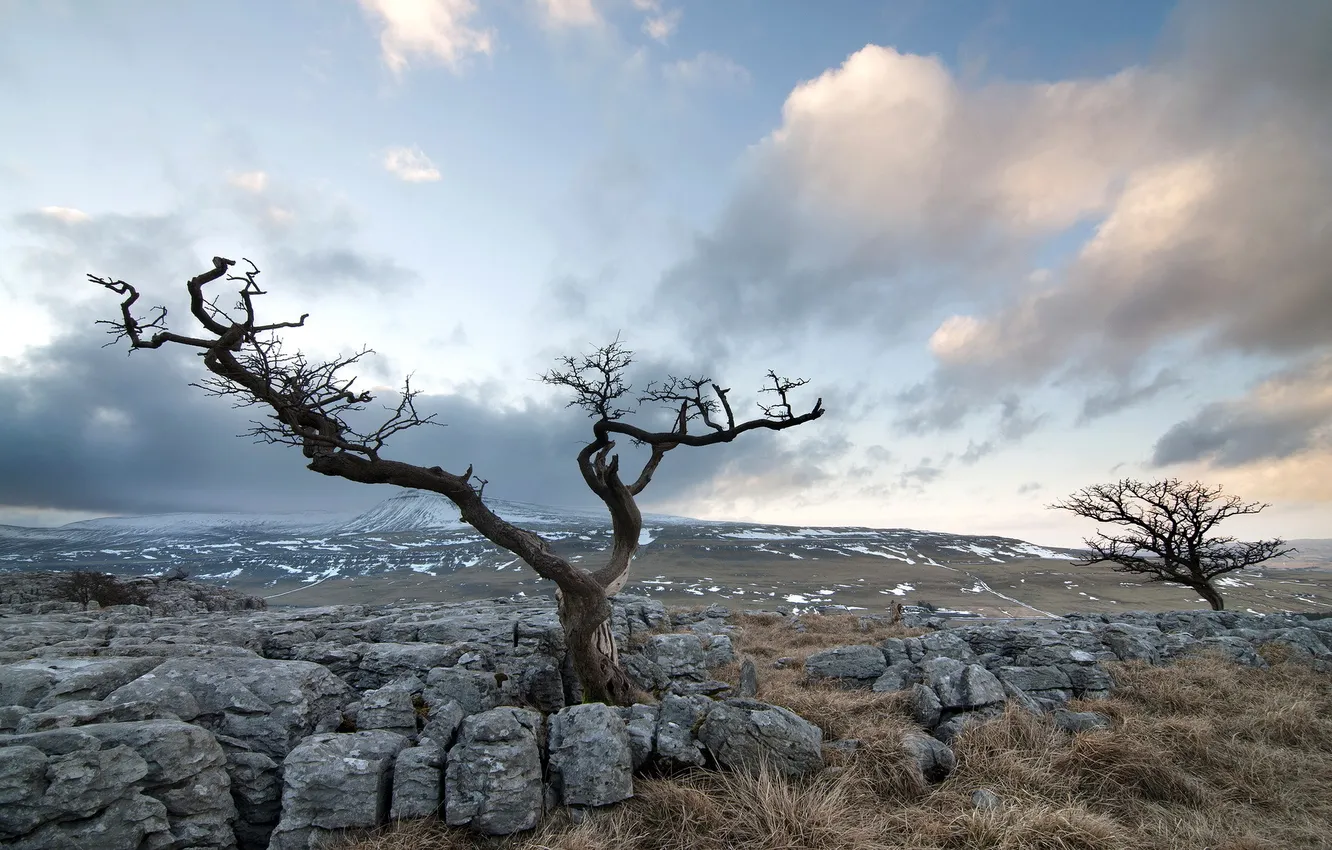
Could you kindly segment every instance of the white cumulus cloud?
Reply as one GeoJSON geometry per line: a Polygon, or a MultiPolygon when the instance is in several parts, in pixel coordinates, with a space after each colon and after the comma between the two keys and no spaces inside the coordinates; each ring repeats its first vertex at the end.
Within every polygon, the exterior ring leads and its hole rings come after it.
{"type": "Polygon", "coordinates": [[[228,183],[232,186],[253,194],[262,194],[268,186],[268,176],[264,171],[256,170],[228,175],[228,183]]]}
{"type": "Polygon", "coordinates": [[[494,30],[476,28],[470,24],[477,11],[476,0],[361,0],[362,8],[383,23],[380,41],[383,61],[393,73],[400,76],[407,66],[409,55],[418,54],[434,58],[456,72],[460,71],[466,59],[473,54],[489,55],[493,52],[495,36],[494,30]]]}
{"type": "Polygon", "coordinates": [[[441,173],[431,160],[417,147],[399,147],[390,149],[385,153],[383,164],[386,170],[407,182],[429,182],[438,181],[441,177],[441,173]]]}
{"type": "Polygon", "coordinates": [[[89,220],[90,216],[81,210],[74,208],[58,206],[44,206],[38,211],[44,216],[58,220],[65,223],[77,223],[89,220]]]}

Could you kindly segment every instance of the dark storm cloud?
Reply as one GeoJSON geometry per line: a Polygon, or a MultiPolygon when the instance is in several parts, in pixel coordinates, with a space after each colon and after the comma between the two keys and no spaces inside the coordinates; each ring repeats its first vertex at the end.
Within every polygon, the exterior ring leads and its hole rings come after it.
{"type": "Polygon", "coordinates": [[[1278,373],[1260,384],[1243,397],[1208,405],[1194,416],[1171,427],[1155,444],[1151,461],[1157,467],[1184,462],[1206,460],[1219,467],[1232,467],[1259,460],[1287,458],[1313,450],[1332,449],[1332,355],[1278,373]]]}
{"type": "Polygon", "coordinates": [[[1128,381],[1121,381],[1108,389],[1091,395],[1085,398],[1076,424],[1084,425],[1100,418],[1114,414],[1155,397],[1165,390],[1179,385],[1184,382],[1173,369],[1161,369],[1152,380],[1145,384],[1136,385],[1128,381]]]}
{"type": "MultiPolygon", "coordinates": [[[[308,472],[298,449],[254,443],[240,436],[261,413],[258,409],[239,410],[188,385],[204,375],[192,353],[170,348],[126,354],[123,348],[103,348],[90,313],[83,313],[70,332],[25,356],[21,367],[0,375],[0,478],[0,506],[58,509],[112,514],[181,511],[281,511],[364,508],[392,494],[385,488],[368,487],[308,472]]],[[[554,505],[597,506],[576,468],[576,454],[591,437],[590,422],[577,410],[530,402],[516,409],[495,409],[482,392],[474,396],[422,396],[417,401],[422,414],[434,414],[446,427],[422,427],[396,436],[384,456],[461,473],[470,463],[488,481],[488,496],[554,505]]],[[[807,485],[827,477],[823,465],[847,449],[844,443],[824,441],[794,452],[778,434],[746,435],[731,445],[697,449],[679,448],[668,455],[643,502],[662,501],[693,491],[730,470],[787,469],[796,484],[807,485]]],[[[625,468],[636,474],[647,453],[626,444],[618,446],[625,468]]],[[[379,405],[396,401],[388,393],[374,401],[364,415],[381,416],[379,405]]]]}

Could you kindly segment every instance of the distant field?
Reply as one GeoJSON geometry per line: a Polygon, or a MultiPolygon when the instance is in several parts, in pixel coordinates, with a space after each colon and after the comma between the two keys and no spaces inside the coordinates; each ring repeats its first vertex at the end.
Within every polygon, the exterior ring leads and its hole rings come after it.
{"type": "MultiPolygon", "coordinates": [[[[1206,606],[1185,588],[1143,582],[1142,577],[1117,573],[1105,566],[1074,567],[1066,560],[1032,559],[1000,564],[968,559],[912,564],[865,555],[796,560],[757,553],[744,557],[711,558],[701,547],[648,550],[634,561],[628,592],[651,596],[675,607],[720,603],[734,608],[765,609],[835,603],[876,612],[887,611],[894,600],[915,604],[930,602],[939,607],[986,616],[1036,616],[1081,611],[1166,610],[1206,606]]],[[[234,582],[229,585],[270,599],[270,605],[387,604],[399,601],[455,601],[513,595],[552,596],[554,587],[518,563],[504,569],[470,568],[436,576],[402,570],[380,576],[330,579],[313,585],[295,581],[263,586],[234,582]]],[[[1218,580],[1230,610],[1332,612],[1332,570],[1306,567],[1279,567],[1231,574],[1218,580]]]]}

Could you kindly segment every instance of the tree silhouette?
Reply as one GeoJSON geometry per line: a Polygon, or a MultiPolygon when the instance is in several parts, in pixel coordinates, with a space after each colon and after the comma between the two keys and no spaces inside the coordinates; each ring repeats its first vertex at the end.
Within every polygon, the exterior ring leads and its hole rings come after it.
{"type": "Polygon", "coordinates": [[[308,314],[293,322],[258,323],[253,301],[265,293],[257,284],[258,268],[247,260],[249,271],[228,275],[235,262],[214,257],[212,269],[186,282],[191,313],[204,333],[189,337],[166,329],[166,308],[158,307],[143,321],[133,314],[140,293],[130,283],[89,275],[89,280],[123,297],[119,319],[103,321],[116,341],[127,339],[131,349],[157,349],[169,343],[199,349],[208,376],[195,385],[214,395],[231,398],[239,406],[262,406],[270,412],[249,434],[263,441],[299,446],[313,471],[362,483],[385,483],[442,494],[459,507],[462,519],[495,544],[516,554],[539,575],[555,582],[561,622],[572,664],[587,699],[622,704],[633,702],[637,690],[619,660],[611,634],[609,597],[624,587],[643,523],[635,499],[648,485],[665,454],[681,446],[697,447],[729,442],[749,430],[783,430],[817,419],[823,414],[821,399],[806,413],[796,415],[788,395],[807,382],[768,372],[765,392],[775,395],[774,404],[759,406],[762,416],[738,422],[726,390],[708,377],[670,377],[648,385],[636,400],[625,377],[634,355],[617,339],[587,355],[566,357],[541,380],[573,391],[570,405],[582,407],[592,419],[592,438],[577,455],[578,467],[588,487],[604,502],[612,518],[613,544],[606,564],[597,570],[580,569],[556,553],[541,535],[506,522],[483,501],[485,481],[468,468],[459,474],[389,459],[381,454],[389,438],[409,428],[435,423],[415,410],[417,393],[406,380],[398,403],[379,426],[358,430],[345,418],[372,400],[370,392],[355,392],[344,372],[370,350],[318,364],[284,349],[278,331],[303,326],[308,314]],[[646,402],[666,404],[675,416],[670,430],[654,431],[625,422],[624,418],[646,402]],[[618,453],[612,455],[616,434],[651,449],[649,458],[635,477],[622,478],[618,453]],[[204,286],[223,277],[238,284],[239,299],[229,311],[204,294],[204,286]],[[691,434],[690,423],[702,425],[691,434]]]}
{"type": "Polygon", "coordinates": [[[1224,599],[1211,583],[1214,577],[1295,552],[1280,539],[1243,543],[1232,537],[1208,536],[1216,525],[1231,516],[1257,514],[1270,505],[1263,503],[1246,503],[1234,495],[1222,497],[1222,488],[1170,479],[1150,483],[1125,478],[1117,483],[1087,487],[1049,508],[1065,510],[1101,522],[1123,526],[1127,531],[1111,536],[1098,531],[1096,537],[1085,541],[1092,554],[1074,565],[1083,566],[1101,562],[1113,562],[1115,571],[1146,575],[1149,581],[1182,585],[1195,591],[1216,610],[1224,610],[1224,599]]]}

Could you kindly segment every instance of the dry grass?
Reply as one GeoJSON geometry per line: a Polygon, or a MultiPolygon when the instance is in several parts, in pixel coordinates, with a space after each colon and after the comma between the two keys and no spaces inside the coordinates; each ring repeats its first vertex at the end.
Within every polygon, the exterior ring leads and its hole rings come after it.
{"type": "MultiPolygon", "coordinates": [[[[635,850],[793,850],[803,848],[867,850],[1122,850],[1266,850],[1332,847],[1332,678],[1264,652],[1273,665],[1268,671],[1239,667],[1215,657],[1196,657],[1162,669],[1136,663],[1110,665],[1117,684],[1113,700],[1070,705],[1074,710],[1099,710],[1113,718],[1113,728],[1071,735],[1056,731],[1048,720],[1011,709],[1000,719],[964,732],[954,744],[959,766],[943,784],[927,786],[901,750],[900,734],[913,727],[902,696],[804,685],[799,665],[774,670],[770,662],[783,657],[802,658],[817,649],[910,634],[900,628],[843,615],[803,618],[805,631],[797,632],[785,617],[737,617],[736,650],[759,663],[761,699],[790,707],[820,726],[828,739],[858,738],[863,746],[854,752],[829,752],[829,769],[795,782],[763,771],[758,776],[709,774],[701,771],[665,779],[636,779],[634,799],[591,813],[578,825],[559,811],[530,834],[490,840],[428,822],[406,823],[346,846],[346,850],[635,850]],[[996,810],[976,810],[969,801],[972,790],[988,787],[1003,800],[996,810]]],[[[717,677],[736,681],[734,666],[717,677]]]]}

